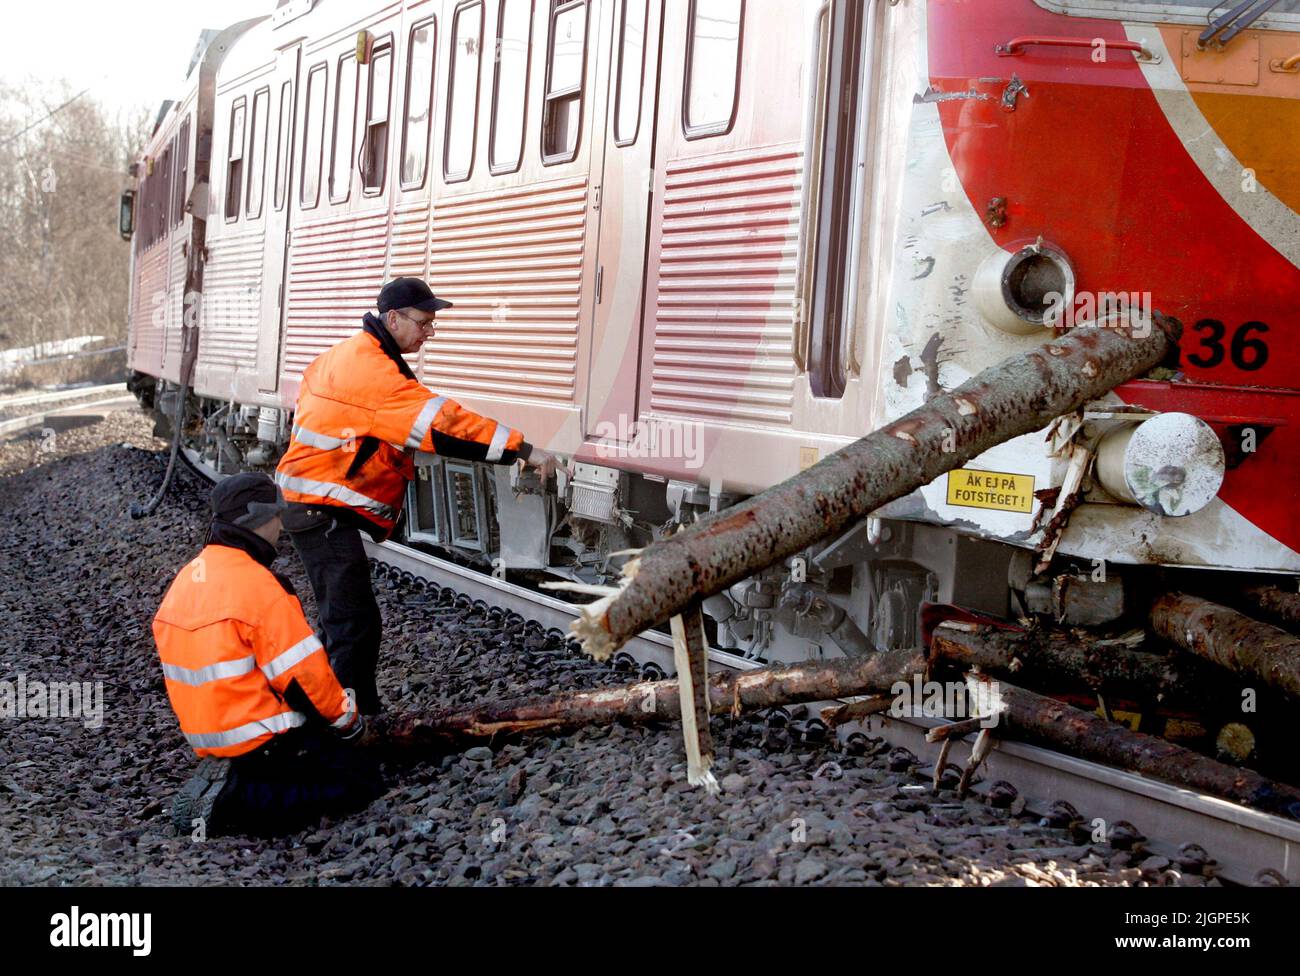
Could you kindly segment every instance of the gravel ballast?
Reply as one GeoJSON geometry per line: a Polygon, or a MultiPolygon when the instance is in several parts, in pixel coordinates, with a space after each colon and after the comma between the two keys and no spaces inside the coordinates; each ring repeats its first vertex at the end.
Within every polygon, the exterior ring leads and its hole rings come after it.
{"type": "MultiPolygon", "coordinates": [[[[150,436],[151,422],[136,411],[119,411],[101,421],[59,433],[53,445],[19,437],[0,444],[0,510],[5,530],[0,596],[5,624],[0,680],[102,682],[102,722],[82,717],[0,719],[0,882],[7,884],[761,885],[1064,885],[1206,883],[1140,851],[1120,850],[947,789],[931,793],[928,766],[918,771],[882,743],[859,739],[852,753],[833,742],[803,741],[795,724],[779,727],[761,715],[713,721],[721,797],[688,787],[680,733],[676,727],[593,728],[565,738],[539,738],[385,767],[387,793],[366,810],[280,839],[177,837],[167,822],[170,799],[196,763],[170,711],[150,631],[151,617],[175,573],[200,547],[206,522],[206,482],[184,467],[154,517],[132,523],[127,505],[153,493],[166,466],[165,444],[150,436]]],[[[454,605],[453,596],[384,575],[375,583],[386,626],[378,684],[391,711],[424,710],[631,680],[635,676],[575,655],[558,633],[478,608],[454,605]]],[[[277,567],[293,579],[311,621],[316,610],[301,565],[284,539],[277,567]]]]}

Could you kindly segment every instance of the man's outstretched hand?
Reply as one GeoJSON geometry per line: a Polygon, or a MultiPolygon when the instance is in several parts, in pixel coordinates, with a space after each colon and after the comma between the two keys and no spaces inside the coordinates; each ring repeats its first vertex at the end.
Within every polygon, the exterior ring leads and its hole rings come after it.
{"type": "Polygon", "coordinates": [[[525,464],[529,467],[536,469],[544,484],[558,470],[564,470],[566,474],[571,476],[572,472],[559,456],[534,446],[525,464]]]}

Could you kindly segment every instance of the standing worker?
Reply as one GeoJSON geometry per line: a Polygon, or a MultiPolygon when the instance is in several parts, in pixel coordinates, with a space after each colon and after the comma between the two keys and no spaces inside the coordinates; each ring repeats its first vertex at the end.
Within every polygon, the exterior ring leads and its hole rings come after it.
{"type": "Polygon", "coordinates": [[[372,761],[350,743],[360,739],[365,723],[330,666],[324,647],[309,625],[289,581],[271,570],[285,504],[269,476],[246,472],[221,481],[211,492],[212,520],[204,549],[174,578],[154,619],[153,628],[169,698],[184,736],[201,760],[198,770],[173,801],[172,822],[184,834],[200,823],[205,833],[272,833],[298,828],[326,811],[339,812],[364,805],[380,793],[381,783],[372,761]]]}
{"type": "Polygon", "coordinates": [[[417,352],[433,332],[436,312],[451,307],[418,278],[402,277],[385,284],[377,299],[378,315],[366,313],[362,330],[318,356],[303,372],[289,447],[278,465],[275,478],[289,504],[284,523],[303,562],[317,600],[319,620],[334,669],[344,683],[356,689],[358,706],[364,715],[382,710],[375,681],[382,626],[361,534],[362,530],[379,542],[390,536],[404,503],[407,482],[415,476],[413,453],[419,450],[453,458],[507,465],[520,459],[537,468],[544,482],[556,470],[557,458],[525,441],[521,432],[473,412],[429,390],[415,376],[402,355],[417,352]]]}

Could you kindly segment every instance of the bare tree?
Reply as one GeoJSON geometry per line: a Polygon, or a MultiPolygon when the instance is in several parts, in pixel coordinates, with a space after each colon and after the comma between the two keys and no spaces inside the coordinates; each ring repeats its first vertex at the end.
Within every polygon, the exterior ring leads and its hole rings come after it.
{"type": "Polygon", "coordinates": [[[63,83],[49,86],[0,87],[0,208],[0,348],[35,346],[83,335],[99,335],[119,344],[126,335],[129,247],[117,233],[117,200],[130,181],[127,171],[131,158],[147,136],[150,115],[142,109],[113,118],[89,92],[76,93],[63,83]]]}

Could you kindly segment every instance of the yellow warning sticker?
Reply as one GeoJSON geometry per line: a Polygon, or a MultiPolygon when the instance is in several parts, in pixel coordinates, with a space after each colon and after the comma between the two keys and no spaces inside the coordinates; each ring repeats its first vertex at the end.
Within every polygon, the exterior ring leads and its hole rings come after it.
{"type": "Polygon", "coordinates": [[[947,490],[947,503],[951,505],[1025,513],[1031,513],[1035,478],[1029,475],[956,468],[948,473],[947,490]]]}

